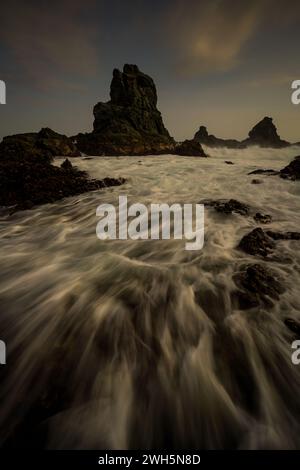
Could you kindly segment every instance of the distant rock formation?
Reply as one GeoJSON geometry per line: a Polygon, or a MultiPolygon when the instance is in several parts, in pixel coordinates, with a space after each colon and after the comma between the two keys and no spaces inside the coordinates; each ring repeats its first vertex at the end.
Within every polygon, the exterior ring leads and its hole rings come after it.
{"type": "MultiPolygon", "coordinates": [[[[84,134],[80,133],[74,139],[78,148],[83,152],[89,155],[127,155],[172,154],[183,154],[183,149],[192,154],[191,145],[176,144],[165,127],[160,113],[157,108],[157,94],[155,84],[151,77],[141,72],[136,65],[125,64],[122,72],[117,69],[113,70],[113,77],[110,88],[110,101],[96,104],[93,111],[94,115],[93,132],[84,134]]],[[[193,146],[196,156],[205,156],[204,152],[199,144],[193,146]]]]}
{"type": "Polygon", "coordinates": [[[201,126],[194,136],[194,140],[209,147],[224,147],[234,149],[240,149],[255,145],[267,148],[281,148],[289,146],[289,142],[282,140],[278,134],[272,118],[268,117],[264,117],[261,121],[252,128],[249,133],[247,139],[240,141],[233,139],[222,139],[208,134],[207,128],[205,126],[201,126]]]}
{"type": "Polygon", "coordinates": [[[218,138],[213,135],[209,135],[206,127],[204,126],[200,126],[199,130],[195,133],[194,138],[194,140],[202,144],[212,147],[218,147],[237,148],[241,148],[243,147],[242,143],[236,140],[232,139],[224,139],[218,138]]]}
{"type": "Polygon", "coordinates": [[[177,144],[176,143],[175,149],[170,153],[175,153],[176,155],[189,156],[207,157],[200,143],[196,141],[192,140],[186,140],[182,142],[177,144]]]}
{"type": "Polygon", "coordinates": [[[249,133],[249,138],[243,141],[246,146],[253,145],[257,145],[262,147],[279,148],[286,147],[290,145],[288,142],[281,139],[277,132],[276,126],[273,123],[273,119],[270,117],[264,117],[259,123],[255,125],[249,133]]]}

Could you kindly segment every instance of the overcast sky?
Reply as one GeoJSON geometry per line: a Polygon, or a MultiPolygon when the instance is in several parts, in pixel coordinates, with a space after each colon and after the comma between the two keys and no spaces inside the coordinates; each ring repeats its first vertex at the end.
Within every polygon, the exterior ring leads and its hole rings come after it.
{"type": "Polygon", "coordinates": [[[133,63],[154,79],[158,90],[158,105],[167,128],[176,139],[191,138],[200,125],[206,125],[209,132],[221,137],[245,138],[250,128],[265,115],[272,116],[282,138],[292,141],[300,141],[300,107],[291,104],[291,81],[300,78],[299,56],[300,52],[300,2],[292,0],[238,0],[54,0],[50,1],[22,0],[11,0],[1,6],[0,51],[1,57],[0,79],[5,80],[7,87],[7,105],[0,105],[0,136],[21,132],[36,131],[46,126],[68,135],[92,129],[92,109],[96,102],[109,100],[109,87],[113,68],[122,68],[124,63],[133,63]]]}

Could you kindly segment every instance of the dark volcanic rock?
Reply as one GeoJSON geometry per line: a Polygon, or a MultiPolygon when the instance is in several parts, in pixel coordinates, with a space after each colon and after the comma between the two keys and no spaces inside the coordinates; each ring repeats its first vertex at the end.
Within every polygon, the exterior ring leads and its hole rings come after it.
{"type": "Polygon", "coordinates": [[[248,175],[264,174],[269,175],[278,175],[279,173],[278,171],[271,169],[256,169],[258,170],[254,170],[248,173],[248,175]]]}
{"type": "Polygon", "coordinates": [[[200,126],[199,130],[195,133],[194,138],[194,140],[202,144],[212,147],[216,147],[239,148],[243,148],[244,146],[239,141],[232,139],[224,139],[218,138],[213,135],[209,135],[206,127],[204,126],[200,126]]]}
{"type": "Polygon", "coordinates": [[[262,214],[258,212],[259,213],[256,213],[254,217],[253,217],[256,222],[263,224],[267,224],[272,222],[272,217],[270,215],[266,214],[262,214]]]}
{"type": "Polygon", "coordinates": [[[286,179],[295,180],[299,180],[300,178],[300,156],[296,156],[292,162],[280,171],[280,177],[286,179]]]}
{"type": "Polygon", "coordinates": [[[178,155],[187,156],[192,156],[207,157],[200,143],[197,142],[193,140],[185,140],[185,141],[181,143],[176,145],[174,151],[171,152],[178,155]]]}
{"type": "Polygon", "coordinates": [[[55,132],[48,128],[43,128],[37,133],[30,133],[20,134],[4,137],[0,145],[0,158],[9,159],[19,159],[20,157],[29,158],[37,158],[40,160],[49,161],[56,156],[65,156],[72,157],[79,156],[80,153],[70,138],[55,132]]]}
{"type": "Polygon", "coordinates": [[[259,255],[265,257],[269,255],[273,250],[275,248],[275,244],[273,240],[267,235],[264,232],[261,228],[256,228],[242,238],[238,246],[238,248],[247,253],[253,255],[259,255]]]}
{"type": "Polygon", "coordinates": [[[259,123],[255,125],[249,133],[249,137],[244,141],[242,143],[247,146],[252,145],[257,145],[263,147],[280,148],[285,147],[290,145],[289,143],[281,139],[277,132],[275,125],[273,123],[273,119],[269,117],[264,117],[259,123]]]}
{"type": "Polygon", "coordinates": [[[72,164],[71,163],[68,159],[65,159],[63,163],[61,164],[61,168],[62,168],[66,170],[72,170],[73,168],[72,164]]]}
{"type": "Polygon", "coordinates": [[[254,170],[248,173],[248,175],[264,174],[269,175],[278,175],[279,173],[278,171],[271,169],[256,169],[258,170],[254,170]]]}
{"type": "Polygon", "coordinates": [[[234,275],[233,279],[235,283],[240,290],[233,295],[238,301],[238,305],[240,309],[247,309],[258,306],[262,306],[266,308],[271,308],[274,302],[270,299],[279,300],[279,295],[283,293],[285,289],[275,274],[270,270],[259,264],[252,264],[244,267],[241,272],[234,275]]]}
{"type": "Polygon", "coordinates": [[[269,230],[269,231],[266,232],[268,236],[275,240],[300,240],[300,232],[278,232],[269,230]]]}
{"type": "Polygon", "coordinates": [[[14,154],[14,159],[5,159],[1,155],[0,164],[0,206],[14,206],[13,210],[28,209],[35,205],[53,202],[68,196],[74,196],[89,191],[122,184],[126,181],[122,178],[118,179],[106,178],[103,180],[92,180],[88,178],[87,174],[72,167],[71,163],[67,160],[59,167],[54,166],[49,162],[31,155],[27,156],[14,154]]]}
{"type": "Polygon", "coordinates": [[[216,211],[224,214],[228,214],[237,213],[244,216],[248,215],[250,210],[249,206],[239,201],[234,199],[229,199],[231,200],[203,201],[205,205],[213,207],[216,211]]]}
{"type": "Polygon", "coordinates": [[[94,129],[92,133],[86,134],[79,134],[75,139],[79,149],[89,155],[137,155],[173,153],[175,145],[175,141],[169,134],[163,123],[161,115],[157,108],[157,97],[156,88],[152,78],[140,71],[136,65],[125,64],[122,72],[116,69],[114,70],[110,90],[110,101],[96,104],[94,108],[94,129]]]}

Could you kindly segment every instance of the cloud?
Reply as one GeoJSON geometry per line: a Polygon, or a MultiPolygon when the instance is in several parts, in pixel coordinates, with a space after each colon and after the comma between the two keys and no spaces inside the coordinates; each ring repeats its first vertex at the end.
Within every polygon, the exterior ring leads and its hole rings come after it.
{"type": "Polygon", "coordinates": [[[271,74],[264,77],[260,77],[250,80],[247,81],[247,84],[251,87],[256,88],[265,87],[272,87],[272,86],[276,87],[285,86],[289,89],[291,87],[291,83],[293,82],[295,78],[295,74],[283,74],[277,73],[275,74],[271,74]]]}
{"type": "Polygon", "coordinates": [[[169,22],[172,39],[179,55],[179,67],[182,73],[187,74],[203,73],[207,72],[224,71],[231,69],[239,62],[242,50],[249,40],[254,34],[261,21],[268,0],[256,0],[249,2],[233,2],[229,0],[215,0],[189,3],[178,0],[169,22]]]}
{"type": "Polygon", "coordinates": [[[92,75],[95,71],[98,63],[98,52],[94,44],[95,31],[87,22],[85,12],[95,4],[95,0],[89,0],[85,2],[66,0],[48,2],[42,1],[32,1],[22,2],[18,0],[11,0],[1,7],[3,20],[1,27],[0,37],[13,58],[15,73],[22,74],[22,80],[30,81],[31,85],[39,88],[44,91],[54,88],[63,87],[77,87],[76,80],[92,75]]]}

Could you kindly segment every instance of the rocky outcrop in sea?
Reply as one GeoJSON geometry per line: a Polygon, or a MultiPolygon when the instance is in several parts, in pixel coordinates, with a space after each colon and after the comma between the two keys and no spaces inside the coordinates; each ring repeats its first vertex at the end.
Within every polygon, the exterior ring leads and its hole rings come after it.
{"type": "Polygon", "coordinates": [[[233,139],[222,139],[215,136],[211,134],[209,135],[206,127],[204,126],[200,126],[199,130],[195,133],[194,138],[195,141],[210,147],[225,147],[234,149],[238,148],[242,148],[244,147],[242,143],[237,140],[233,139]]]}
{"type": "Polygon", "coordinates": [[[246,146],[257,145],[261,147],[272,148],[281,148],[286,147],[290,145],[290,143],[286,141],[281,139],[277,132],[277,128],[273,123],[273,119],[270,117],[265,117],[251,129],[248,135],[248,138],[241,143],[246,146]]]}
{"type": "Polygon", "coordinates": [[[63,153],[74,156],[78,154],[68,139],[47,129],[35,134],[24,134],[5,138],[0,145],[0,206],[9,206],[12,212],[22,209],[29,209],[36,205],[50,203],[68,196],[74,196],[85,192],[123,184],[125,179],[106,178],[103,180],[90,179],[86,173],[75,168],[67,158],[60,167],[52,165],[51,161],[54,155],[63,153]]]}
{"type": "Polygon", "coordinates": [[[125,64],[122,71],[114,68],[110,91],[110,99],[107,103],[100,102],[96,104],[93,111],[94,117],[93,131],[85,134],[81,133],[73,138],[79,150],[89,155],[106,155],[110,156],[172,154],[202,156],[206,156],[200,144],[190,141],[179,144],[171,137],[163,122],[161,114],[157,108],[157,93],[155,84],[152,78],[140,71],[136,65],[125,64]]]}
{"type": "Polygon", "coordinates": [[[208,133],[206,126],[201,126],[194,136],[194,140],[207,146],[214,147],[224,147],[234,149],[241,149],[255,145],[266,148],[283,148],[292,145],[288,142],[281,139],[277,132],[276,126],[275,126],[271,117],[265,117],[251,129],[246,140],[240,141],[233,139],[222,139],[208,133]]]}
{"type": "Polygon", "coordinates": [[[80,153],[74,144],[71,139],[48,128],[42,128],[39,132],[19,134],[4,137],[0,145],[0,154],[8,159],[11,158],[16,159],[19,155],[21,158],[34,157],[49,161],[56,156],[76,157],[81,155],[80,153]]]}

